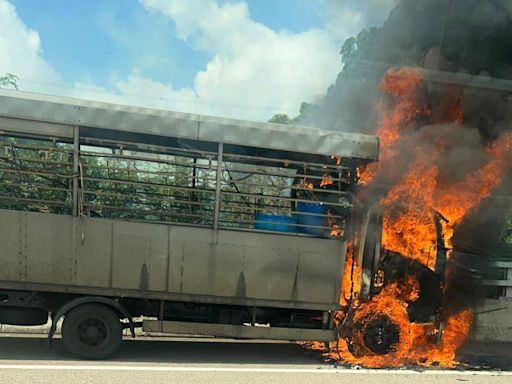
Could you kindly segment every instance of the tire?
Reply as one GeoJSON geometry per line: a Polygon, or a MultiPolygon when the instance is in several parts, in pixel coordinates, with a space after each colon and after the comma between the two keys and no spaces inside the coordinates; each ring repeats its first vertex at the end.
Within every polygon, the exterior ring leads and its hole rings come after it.
{"type": "Polygon", "coordinates": [[[122,325],[117,314],[113,310],[106,306],[99,304],[84,304],[73,309],[65,315],[62,327],[62,337],[63,343],[67,351],[75,357],[82,359],[98,360],[110,358],[119,350],[122,340],[122,325]]]}
{"type": "Polygon", "coordinates": [[[365,346],[372,352],[376,354],[387,354],[393,350],[394,346],[398,344],[400,340],[399,335],[399,327],[395,324],[386,316],[383,315],[369,322],[365,329],[363,338],[365,346]]]}
{"type": "Polygon", "coordinates": [[[368,318],[364,318],[354,324],[354,328],[352,336],[352,353],[358,356],[381,355],[385,355],[393,351],[400,341],[400,327],[396,324],[387,316],[382,314],[368,318]]]}

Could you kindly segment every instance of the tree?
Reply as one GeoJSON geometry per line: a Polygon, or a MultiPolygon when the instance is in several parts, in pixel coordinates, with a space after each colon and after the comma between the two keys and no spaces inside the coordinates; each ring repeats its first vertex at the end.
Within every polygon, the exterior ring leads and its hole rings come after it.
{"type": "Polygon", "coordinates": [[[287,114],[279,113],[274,115],[268,122],[272,123],[289,125],[302,124],[304,123],[316,106],[312,103],[302,102],[300,106],[299,113],[296,117],[290,118],[287,114]]]}
{"type": "Polygon", "coordinates": [[[286,114],[278,113],[279,114],[275,114],[269,121],[271,123],[281,124],[285,124],[287,125],[292,124],[293,120],[286,114]]]}
{"type": "Polygon", "coordinates": [[[0,76],[0,88],[7,87],[13,87],[14,89],[19,90],[17,83],[19,79],[19,77],[10,73],[8,73],[4,76],[0,76]]]}
{"type": "Polygon", "coordinates": [[[356,37],[351,37],[345,40],[340,50],[341,60],[344,65],[345,66],[352,62],[363,59],[369,48],[371,48],[370,43],[377,33],[379,29],[375,28],[366,29],[365,27],[356,37]]]}

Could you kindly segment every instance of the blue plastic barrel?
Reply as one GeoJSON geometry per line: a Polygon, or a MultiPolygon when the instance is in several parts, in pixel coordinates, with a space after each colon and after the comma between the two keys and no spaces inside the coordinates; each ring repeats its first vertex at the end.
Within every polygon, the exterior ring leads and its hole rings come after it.
{"type": "Polygon", "coordinates": [[[316,215],[326,215],[326,208],[323,204],[319,203],[311,202],[301,202],[297,203],[297,213],[296,215],[297,223],[302,225],[306,225],[308,227],[300,226],[298,227],[298,231],[304,233],[316,236],[327,236],[329,230],[322,228],[315,228],[318,227],[327,227],[328,225],[326,217],[316,215]]]}
{"type": "Polygon", "coordinates": [[[284,215],[261,214],[257,214],[255,217],[256,222],[254,227],[257,229],[273,231],[286,232],[297,232],[297,219],[293,217],[284,215]]]}

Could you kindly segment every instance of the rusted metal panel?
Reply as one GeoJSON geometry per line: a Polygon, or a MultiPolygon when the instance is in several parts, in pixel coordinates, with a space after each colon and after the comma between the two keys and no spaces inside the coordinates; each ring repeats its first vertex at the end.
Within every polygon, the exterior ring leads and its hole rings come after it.
{"type": "Polygon", "coordinates": [[[265,339],[305,341],[332,341],[336,339],[336,332],[332,330],[304,329],[257,326],[246,326],[222,324],[197,323],[170,321],[143,320],[143,329],[145,332],[182,334],[195,335],[205,335],[232,338],[265,339]]]}

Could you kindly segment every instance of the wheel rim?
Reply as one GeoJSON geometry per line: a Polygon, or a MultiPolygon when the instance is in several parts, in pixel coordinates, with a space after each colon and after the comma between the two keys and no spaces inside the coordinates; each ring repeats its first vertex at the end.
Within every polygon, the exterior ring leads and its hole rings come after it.
{"type": "Polygon", "coordinates": [[[108,326],[105,322],[100,319],[96,318],[88,318],[81,321],[78,325],[78,336],[82,344],[83,344],[89,347],[100,347],[106,344],[110,336],[110,330],[108,326]]]}

